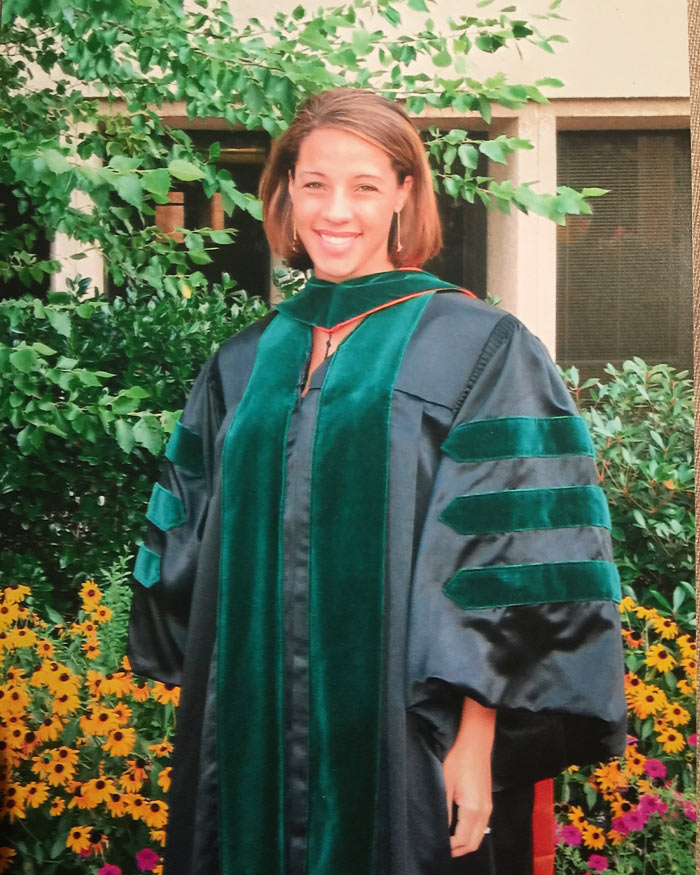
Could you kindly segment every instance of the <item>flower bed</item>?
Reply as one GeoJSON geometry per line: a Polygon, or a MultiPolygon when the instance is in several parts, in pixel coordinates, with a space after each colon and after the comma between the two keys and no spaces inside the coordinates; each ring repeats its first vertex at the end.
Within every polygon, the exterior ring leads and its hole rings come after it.
{"type": "Polygon", "coordinates": [[[669,616],[637,604],[628,596],[621,602],[627,671],[625,680],[630,732],[624,756],[593,768],[571,769],[558,781],[557,875],[588,875],[606,871],[620,875],[669,875],[695,875],[694,847],[696,812],[694,788],[695,748],[698,742],[695,727],[696,649],[694,637],[669,616]]]}
{"type": "Polygon", "coordinates": [[[31,610],[31,593],[26,585],[4,588],[0,605],[0,645],[2,660],[0,691],[0,782],[3,798],[0,814],[4,835],[11,831],[13,847],[0,847],[0,872],[39,871],[44,875],[161,873],[160,849],[164,842],[168,808],[165,798],[170,784],[169,758],[179,689],[133,677],[125,657],[109,670],[110,624],[125,619],[113,615],[124,609],[123,597],[110,607],[93,581],[86,581],[81,588],[82,609],[76,622],[69,626],[46,623],[31,610]],[[23,863],[35,864],[31,870],[21,868],[23,863]]]}

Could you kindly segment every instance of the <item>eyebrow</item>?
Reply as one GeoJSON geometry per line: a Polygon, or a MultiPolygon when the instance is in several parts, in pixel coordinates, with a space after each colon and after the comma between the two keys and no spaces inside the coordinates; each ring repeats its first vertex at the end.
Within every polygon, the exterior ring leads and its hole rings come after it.
{"type": "MultiPolygon", "coordinates": [[[[378,181],[382,181],[383,177],[375,174],[365,173],[358,173],[352,179],[369,179],[378,181]]],[[[309,175],[313,175],[323,177],[325,178],[328,175],[320,171],[306,170],[302,169],[299,174],[300,176],[309,175]]]]}

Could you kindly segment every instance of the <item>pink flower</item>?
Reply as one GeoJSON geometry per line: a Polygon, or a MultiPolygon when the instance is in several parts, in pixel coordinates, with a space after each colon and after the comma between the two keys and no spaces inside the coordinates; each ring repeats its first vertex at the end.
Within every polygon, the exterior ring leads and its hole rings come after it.
{"type": "Polygon", "coordinates": [[[617,817],[612,820],[612,829],[621,835],[628,835],[629,829],[623,817],[617,817]]]}
{"type": "Polygon", "coordinates": [[[628,830],[639,830],[643,829],[649,816],[646,815],[637,808],[623,815],[622,819],[628,830]]]}
{"type": "Polygon", "coordinates": [[[652,778],[664,778],[667,773],[665,765],[661,761],[651,758],[647,758],[644,768],[647,775],[652,778]]]}
{"type": "Polygon", "coordinates": [[[561,833],[562,839],[567,845],[574,846],[580,845],[582,840],[582,835],[580,830],[574,825],[569,824],[564,826],[563,827],[561,833]]]}
{"type": "Polygon", "coordinates": [[[122,871],[118,866],[110,864],[105,864],[98,870],[97,875],[122,875],[122,871]]]}
{"type": "Polygon", "coordinates": [[[136,855],[136,862],[140,871],[152,871],[159,862],[159,857],[151,848],[142,848],[136,855]]]}
{"type": "Polygon", "coordinates": [[[594,854],[589,857],[587,865],[593,870],[597,872],[602,872],[608,869],[609,864],[606,858],[598,854],[594,854]]]}
{"type": "Polygon", "coordinates": [[[690,746],[696,747],[697,745],[697,733],[693,733],[688,737],[687,741],[690,746]]]}
{"type": "Polygon", "coordinates": [[[666,803],[657,796],[652,794],[647,794],[642,796],[639,802],[639,810],[645,815],[649,815],[655,813],[659,813],[662,817],[666,814],[668,807],[667,803],[666,803]]]}
{"type": "Polygon", "coordinates": [[[697,810],[696,805],[692,802],[688,801],[684,801],[683,806],[684,812],[687,818],[692,821],[697,821],[697,810]]]}

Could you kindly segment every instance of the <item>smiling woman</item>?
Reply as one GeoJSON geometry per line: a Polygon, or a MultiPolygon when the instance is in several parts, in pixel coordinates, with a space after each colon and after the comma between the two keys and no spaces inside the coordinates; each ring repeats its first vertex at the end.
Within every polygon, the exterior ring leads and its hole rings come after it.
{"type": "Polygon", "coordinates": [[[265,228],[273,251],[313,273],[301,292],[221,347],[201,373],[166,451],[167,460],[147,513],[150,527],[136,564],[128,653],[135,671],[182,688],[173,769],[165,874],[177,875],[545,875],[552,863],[535,863],[532,834],[535,783],[570,765],[603,760],[625,747],[625,711],[618,609],[619,579],[611,561],[610,518],[597,479],[590,437],[542,344],[518,320],[420,269],[440,249],[441,235],[428,163],[419,136],[400,106],[369,92],[343,89],[312,96],[274,146],[260,184],[265,228]]]}

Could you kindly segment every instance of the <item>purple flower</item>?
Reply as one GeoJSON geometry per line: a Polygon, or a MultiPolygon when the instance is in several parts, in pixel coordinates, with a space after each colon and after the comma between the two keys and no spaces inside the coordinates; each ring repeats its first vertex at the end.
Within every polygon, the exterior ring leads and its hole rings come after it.
{"type": "Polygon", "coordinates": [[[697,733],[693,733],[688,737],[687,741],[690,746],[696,747],[697,745],[697,733]]]}
{"type": "Polygon", "coordinates": [[[602,872],[608,869],[609,864],[606,858],[598,854],[594,854],[589,857],[587,864],[589,868],[598,872],[602,872]]]}
{"type": "Polygon", "coordinates": [[[97,875],[122,875],[122,871],[118,866],[110,864],[105,864],[98,870],[97,875]]]}
{"type": "Polygon", "coordinates": [[[667,771],[665,765],[659,760],[652,758],[647,758],[644,768],[647,775],[652,778],[662,778],[666,777],[667,771]]]}
{"type": "Polygon", "coordinates": [[[582,835],[580,830],[574,825],[569,824],[564,826],[563,827],[561,833],[562,839],[567,845],[576,846],[580,845],[582,840],[582,835]]]}
{"type": "Polygon", "coordinates": [[[684,801],[683,806],[684,812],[687,818],[692,821],[697,821],[697,810],[696,806],[693,802],[689,801],[684,801]]]}
{"type": "Polygon", "coordinates": [[[623,817],[617,817],[612,820],[612,829],[621,835],[627,835],[629,831],[629,827],[627,825],[623,817]]]}
{"type": "Polygon", "coordinates": [[[142,848],[136,855],[136,859],[137,865],[140,871],[152,871],[159,862],[159,857],[151,848],[142,848]]]}
{"type": "Polygon", "coordinates": [[[622,819],[628,830],[628,831],[635,830],[639,830],[643,829],[649,816],[646,815],[638,809],[634,809],[623,816],[622,819]]]}

